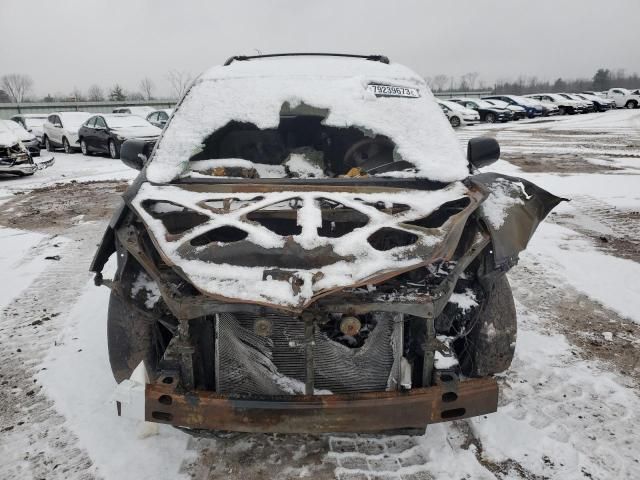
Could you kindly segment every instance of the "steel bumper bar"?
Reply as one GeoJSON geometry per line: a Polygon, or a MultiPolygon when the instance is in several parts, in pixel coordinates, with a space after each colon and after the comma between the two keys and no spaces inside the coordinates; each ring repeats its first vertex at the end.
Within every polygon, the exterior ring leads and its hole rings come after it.
{"type": "Polygon", "coordinates": [[[405,392],[377,392],[353,394],[306,396],[240,396],[222,395],[206,391],[179,392],[171,385],[160,383],[147,385],[145,393],[145,419],[149,421],[196,429],[254,432],[293,433],[349,432],[373,432],[410,428],[424,428],[427,424],[460,419],[491,413],[497,411],[498,389],[496,381],[492,377],[440,383],[432,387],[415,389],[405,392]]]}

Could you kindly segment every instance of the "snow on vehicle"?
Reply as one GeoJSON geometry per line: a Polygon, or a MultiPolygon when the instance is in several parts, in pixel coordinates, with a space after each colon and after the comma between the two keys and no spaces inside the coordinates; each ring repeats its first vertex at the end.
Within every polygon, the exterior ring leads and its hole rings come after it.
{"type": "Polygon", "coordinates": [[[49,158],[38,163],[34,162],[29,151],[16,134],[14,128],[7,125],[5,121],[0,121],[0,174],[13,174],[21,176],[31,175],[38,170],[46,168],[53,165],[54,161],[53,157],[49,158]]]}
{"type": "Polygon", "coordinates": [[[43,137],[45,148],[52,153],[57,148],[63,148],[64,152],[68,154],[80,150],[80,146],[78,132],[81,126],[92,114],[88,112],[56,112],[49,115],[43,126],[43,137]]]}
{"type": "Polygon", "coordinates": [[[494,123],[499,122],[503,123],[512,120],[513,115],[512,111],[506,108],[500,108],[493,105],[484,100],[477,98],[451,98],[450,101],[458,103],[466,108],[474,110],[478,112],[482,121],[489,123],[494,123]]]}
{"type": "Polygon", "coordinates": [[[473,125],[480,122],[480,114],[474,110],[469,109],[457,103],[444,100],[438,100],[438,103],[447,117],[452,127],[458,127],[464,125],[473,125]]]}
{"type": "Polygon", "coordinates": [[[121,146],[122,161],[141,170],[115,213],[92,262],[96,283],[111,287],[108,321],[109,356],[113,374],[122,387],[144,365],[150,381],[144,392],[145,419],[189,429],[282,432],[379,431],[412,428],[490,413],[497,409],[498,387],[493,375],[509,368],[516,342],[516,312],[506,273],[515,263],[542,219],[562,200],[523,179],[476,170],[499,159],[499,147],[494,138],[471,139],[465,158],[452,129],[421,76],[383,56],[290,55],[270,57],[237,57],[200,75],[177,107],[148,161],[145,142],[130,139],[121,146]],[[116,251],[117,269],[113,279],[103,279],[102,268],[116,251]]]}
{"type": "Polygon", "coordinates": [[[546,102],[554,104],[559,108],[559,114],[562,115],[569,114],[571,115],[585,112],[585,106],[584,102],[579,102],[565,97],[559,94],[553,93],[544,93],[542,94],[529,94],[524,97],[528,98],[532,98],[542,102],[546,102]]]}
{"type": "Polygon", "coordinates": [[[29,132],[36,136],[36,137],[40,143],[40,146],[44,146],[43,135],[43,125],[47,118],[48,114],[22,114],[11,117],[11,121],[12,120],[20,124],[29,132]]]}
{"type": "Polygon", "coordinates": [[[607,111],[611,109],[615,109],[616,107],[615,101],[611,99],[604,98],[600,96],[586,93],[573,94],[573,96],[578,97],[582,99],[587,100],[593,103],[596,111],[601,112],[607,111]]]}
{"type": "Polygon", "coordinates": [[[37,138],[33,134],[28,131],[19,123],[13,120],[0,120],[0,123],[4,125],[7,129],[11,130],[22,143],[29,151],[32,157],[39,156],[40,154],[40,143],[37,138]]]}
{"type": "Polygon", "coordinates": [[[526,110],[525,108],[518,105],[512,105],[505,102],[501,100],[493,99],[482,99],[486,102],[499,108],[503,109],[507,109],[511,111],[513,116],[512,119],[515,120],[523,119],[527,117],[526,110]]]}
{"type": "Polygon", "coordinates": [[[604,93],[604,98],[614,99],[617,108],[628,108],[632,109],[640,107],[640,94],[631,91],[625,88],[612,88],[605,92],[604,93]]]}

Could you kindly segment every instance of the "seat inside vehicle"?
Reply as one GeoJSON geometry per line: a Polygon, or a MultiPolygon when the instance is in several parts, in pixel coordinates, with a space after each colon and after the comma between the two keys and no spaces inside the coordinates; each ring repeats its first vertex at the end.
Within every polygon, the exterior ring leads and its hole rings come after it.
{"type": "Polygon", "coordinates": [[[324,125],[323,121],[328,113],[327,109],[316,109],[306,106],[289,109],[286,103],[281,112],[279,125],[275,128],[260,129],[253,123],[237,121],[230,121],[223,127],[215,131],[205,139],[202,150],[191,157],[190,161],[225,159],[242,159],[260,165],[284,166],[286,177],[334,177],[348,174],[353,168],[357,169],[357,176],[373,173],[411,168],[413,164],[394,158],[395,143],[387,137],[364,131],[353,126],[337,127],[324,125]]]}

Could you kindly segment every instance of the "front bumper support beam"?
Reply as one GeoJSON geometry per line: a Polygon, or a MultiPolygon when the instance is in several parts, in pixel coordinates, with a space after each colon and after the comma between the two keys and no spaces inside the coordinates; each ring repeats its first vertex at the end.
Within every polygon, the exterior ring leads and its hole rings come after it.
{"type": "Polygon", "coordinates": [[[461,419],[491,413],[497,411],[498,387],[494,378],[442,381],[443,375],[434,386],[415,389],[405,392],[391,391],[336,395],[282,396],[240,396],[222,395],[206,391],[191,391],[184,393],[177,391],[173,385],[161,382],[147,385],[145,393],[145,419],[149,421],[196,429],[251,432],[297,433],[348,432],[374,432],[410,428],[425,428],[428,424],[461,419]]]}

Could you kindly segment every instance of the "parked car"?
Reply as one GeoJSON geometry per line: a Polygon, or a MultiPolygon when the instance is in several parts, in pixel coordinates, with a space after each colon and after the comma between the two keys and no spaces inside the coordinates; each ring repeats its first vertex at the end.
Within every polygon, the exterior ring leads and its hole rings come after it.
{"type": "Polygon", "coordinates": [[[636,94],[629,90],[624,88],[610,88],[605,94],[605,98],[613,99],[615,101],[618,108],[638,108],[640,105],[640,94],[636,94]]]}
{"type": "Polygon", "coordinates": [[[485,99],[483,100],[493,105],[498,108],[507,109],[511,111],[513,116],[513,120],[518,120],[526,118],[527,116],[525,108],[518,105],[511,105],[501,100],[493,99],[485,99]]]}
{"type": "Polygon", "coordinates": [[[43,136],[43,125],[47,118],[48,114],[22,114],[11,117],[11,121],[12,120],[20,124],[29,132],[33,134],[37,138],[39,142],[41,147],[44,147],[43,136]]]}
{"type": "Polygon", "coordinates": [[[601,112],[617,108],[614,100],[601,97],[601,96],[583,93],[573,95],[579,98],[590,101],[594,104],[596,111],[601,112]]]}
{"type": "Polygon", "coordinates": [[[40,145],[38,139],[31,133],[26,130],[21,124],[16,122],[12,120],[0,120],[0,124],[1,122],[7,130],[8,128],[22,143],[28,150],[33,157],[40,155],[40,145]]]}
{"type": "MultiPolygon", "coordinates": [[[[194,429],[285,432],[368,432],[407,428],[425,428],[426,424],[486,414],[497,409],[498,387],[494,375],[509,367],[516,345],[516,311],[506,274],[542,220],[562,200],[523,179],[478,171],[499,158],[499,144],[492,138],[471,139],[465,159],[459,141],[421,76],[383,56],[348,58],[327,55],[302,58],[294,55],[280,58],[235,57],[201,75],[185,95],[143,169],[144,142],[132,139],[122,144],[122,162],[142,171],[123,196],[124,202],[112,219],[91,265],[96,284],[111,287],[107,331],[111,369],[118,383],[130,378],[134,370],[148,372],[150,383],[142,387],[146,420],[194,429]],[[118,269],[108,282],[102,278],[103,267],[115,252],[118,269]],[[454,292],[465,301],[450,299],[454,292]]],[[[118,402],[125,417],[129,402],[118,402]]],[[[136,382],[131,380],[120,385],[124,390],[136,382]]]]}
{"type": "Polygon", "coordinates": [[[92,114],[88,112],[57,112],[49,115],[43,126],[43,139],[45,147],[48,151],[52,152],[59,148],[63,148],[65,153],[72,153],[80,149],[78,133],[80,127],[92,114]]]}
{"type": "Polygon", "coordinates": [[[559,94],[551,93],[545,93],[543,94],[529,94],[525,96],[528,98],[532,98],[541,101],[555,104],[559,109],[560,115],[582,113],[584,110],[584,104],[567,98],[559,94]]]}
{"type": "Polygon", "coordinates": [[[452,98],[449,100],[458,103],[466,108],[474,110],[478,112],[482,121],[489,123],[502,122],[506,122],[512,119],[513,115],[509,109],[495,107],[495,106],[481,99],[460,97],[458,98],[452,98]]]}
{"type": "Polygon", "coordinates": [[[498,95],[494,95],[483,97],[483,99],[488,100],[497,99],[495,100],[500,100],[510,105],[515,105],[524,108],[528,118],[532,118],[543,115],[544,111],[542,105],[522,96],[512,95],[508,95],[500,94],[498,95]]]}
{"type": "Polygon", "coordinates": [[[583,99],[574,94],[560,93],[560,95],[570,100],[578,102],[582,107],[582,113],[591,113],[596,111],[596,107],[593,101],[583,99]]]}
{"type": "Polygon", "coordinates": [[[144,119],[135,115],[125,114],[99,114],[91,117],[81,126],[78,133],[81,150],[84,155],[88,155],[92,153],[107,153],[114,159],[119,158],[121,145],[126,140],[135,138],[155,142],[161,133],[160,129],[152,125],[144,119]]]}
{"type": "Polygon", "coordinates": [[[34,162],[32,157],[27,148],[16,134],[13,126],[6,124],[10,121],[0,121],[0,174],[12,174],[22,176],[31,175],[36,171],[53,165],[54,161],[53,157],[37,164],[34,162]]]}
{"type": "Polygon", "coordinates": [[[161,109],[153,112],[146,116],[146,120],[150,122],[153,125],[157,127],[162,129],[166,124],[173,113],[174,109],[161,109]]]}
{"type": "Polygon", "coordinates": [[[447,117],[452,127],[458,127],[464,125],[472,125],[480,122],[480,116],[477,111],[466,108],[455,102],[438,100],[438,103],[447,117]]]}
{"type": "Polygon", "coordinates": [[[129,114],[135,115],[145,119],[151,113],[155,111],[155,109],[151,107],[147,106],[130,106],[126,107],[121,107],[114,109],[112,113],[129,114]]]}

